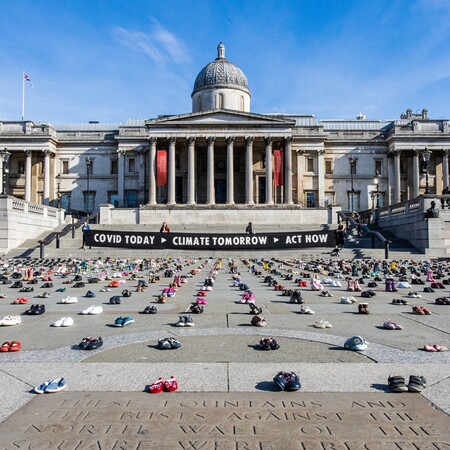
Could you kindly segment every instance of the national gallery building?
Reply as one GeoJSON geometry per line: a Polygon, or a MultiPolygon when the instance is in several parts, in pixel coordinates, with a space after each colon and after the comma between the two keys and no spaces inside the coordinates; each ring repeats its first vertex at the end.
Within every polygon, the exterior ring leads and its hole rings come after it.
{"type": "Polygon", "coordinates": [[[154,207],[175,207],[236,208],[248,206],[273,208],[285,205],[294,208],[325,208],[340,204],[344,210],[365,210],[410,199],[426,192],[439,194],[449,183],[450,128],[448,120],[429,119],[427,109],[418,114],[408,110],[397,120],[368,120],[361,114],[353,120],[318,120],[312,115],[284,114],[260,114],[250,111],[251,91],[246,77],[242,70],[226,58],[224,44],[219,44],[216,58],[201,70],[195,80],[192,93],[192,112],[147,119],[134,119],[122,124],[107,124],[94,122],[75,124],[56,124],[28,121],[0,121],[0,144],[2,192],[27,201],[64,208],[68,211],[88,213],[98,210],[100,204],[109,204],[119,208],[154,207]]]}

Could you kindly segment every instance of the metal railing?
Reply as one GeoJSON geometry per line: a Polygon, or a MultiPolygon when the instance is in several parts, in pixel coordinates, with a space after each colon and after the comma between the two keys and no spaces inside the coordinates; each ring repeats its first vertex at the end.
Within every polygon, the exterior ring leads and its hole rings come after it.
{"type": "Polygon", "coordinates": [[[358,227],[363,232],[371,236],[371,248],[374,249],[375,247],[375,240],[378,239],[384,246],[385,255],[384,258],[389,260],[389,247],[392,241],[389,240],[383,236],[380,232],[371,230],[366,223],[356,221],[354,217],[352,217],[351,213],[347,213],[342,211],[337,211],[338,218],[347,223],[347,230],[351,227],[358,227]]]}
{"type": "Polygon", "coordinates": [[[79,228],[87,221],[90,223],[98,223],[99,213],[94,211],[89,216],[80,218],[77,222],[72,215],[72,223],[67,225],[61,230],[56,232],[52,232],[47,236],[43,239],[38,241],[39,245],[39,252],[41,260],[45,257],[45,247],[49,245],[55,240],[55,248],[60,249],[60,239],[65,236],[71,232],[72,236],[71,237],[73,240],[75,237],[75,230],[79,228]]]}

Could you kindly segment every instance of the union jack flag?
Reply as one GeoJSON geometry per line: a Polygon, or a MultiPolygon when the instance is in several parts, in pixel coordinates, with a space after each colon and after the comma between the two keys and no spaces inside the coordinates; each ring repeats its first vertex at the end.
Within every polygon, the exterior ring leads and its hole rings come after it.
{"type": "Polygon", "coordinates": [[[32,82],[29,76],[26,72],[23,72],[23,76],[25,81],[29,81],[32,87],[34,87],[32,82]]]}

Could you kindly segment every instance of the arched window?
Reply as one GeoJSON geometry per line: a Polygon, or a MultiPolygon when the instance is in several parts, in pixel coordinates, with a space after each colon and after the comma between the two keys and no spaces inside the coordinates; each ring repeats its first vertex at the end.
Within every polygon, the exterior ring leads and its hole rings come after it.
{"type": "Polygon", "coordinates": [[[244,111],[244,98],[241,94],[239,102],[239,109],[240,111],[244,111]]]}
{"type": "Polygon", "coordinates": [[[217,108],[219,109],[223,109],[224,107],[224,95],[223,93],[219,93],[217,99],[217,108]]]}

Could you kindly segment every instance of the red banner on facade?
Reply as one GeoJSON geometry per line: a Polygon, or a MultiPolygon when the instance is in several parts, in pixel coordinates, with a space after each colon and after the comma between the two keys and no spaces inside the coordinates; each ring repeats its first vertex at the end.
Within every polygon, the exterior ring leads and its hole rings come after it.
{"type": "Polygon", "coordinates": [[[165,150],[157,150],[156,159],[156,164],[157,186],[165,186],[167,183],[167,151],[165,150]]]}
{"type": "Polygon", "coordinates": [[[283,165],[283,157],[284,151],[281,149],[275,149],[274,152],[274,186],[278,187],[279,186],[283,186],[284,184],[284,179],[283,181],[284,176],[283,165]]]}

